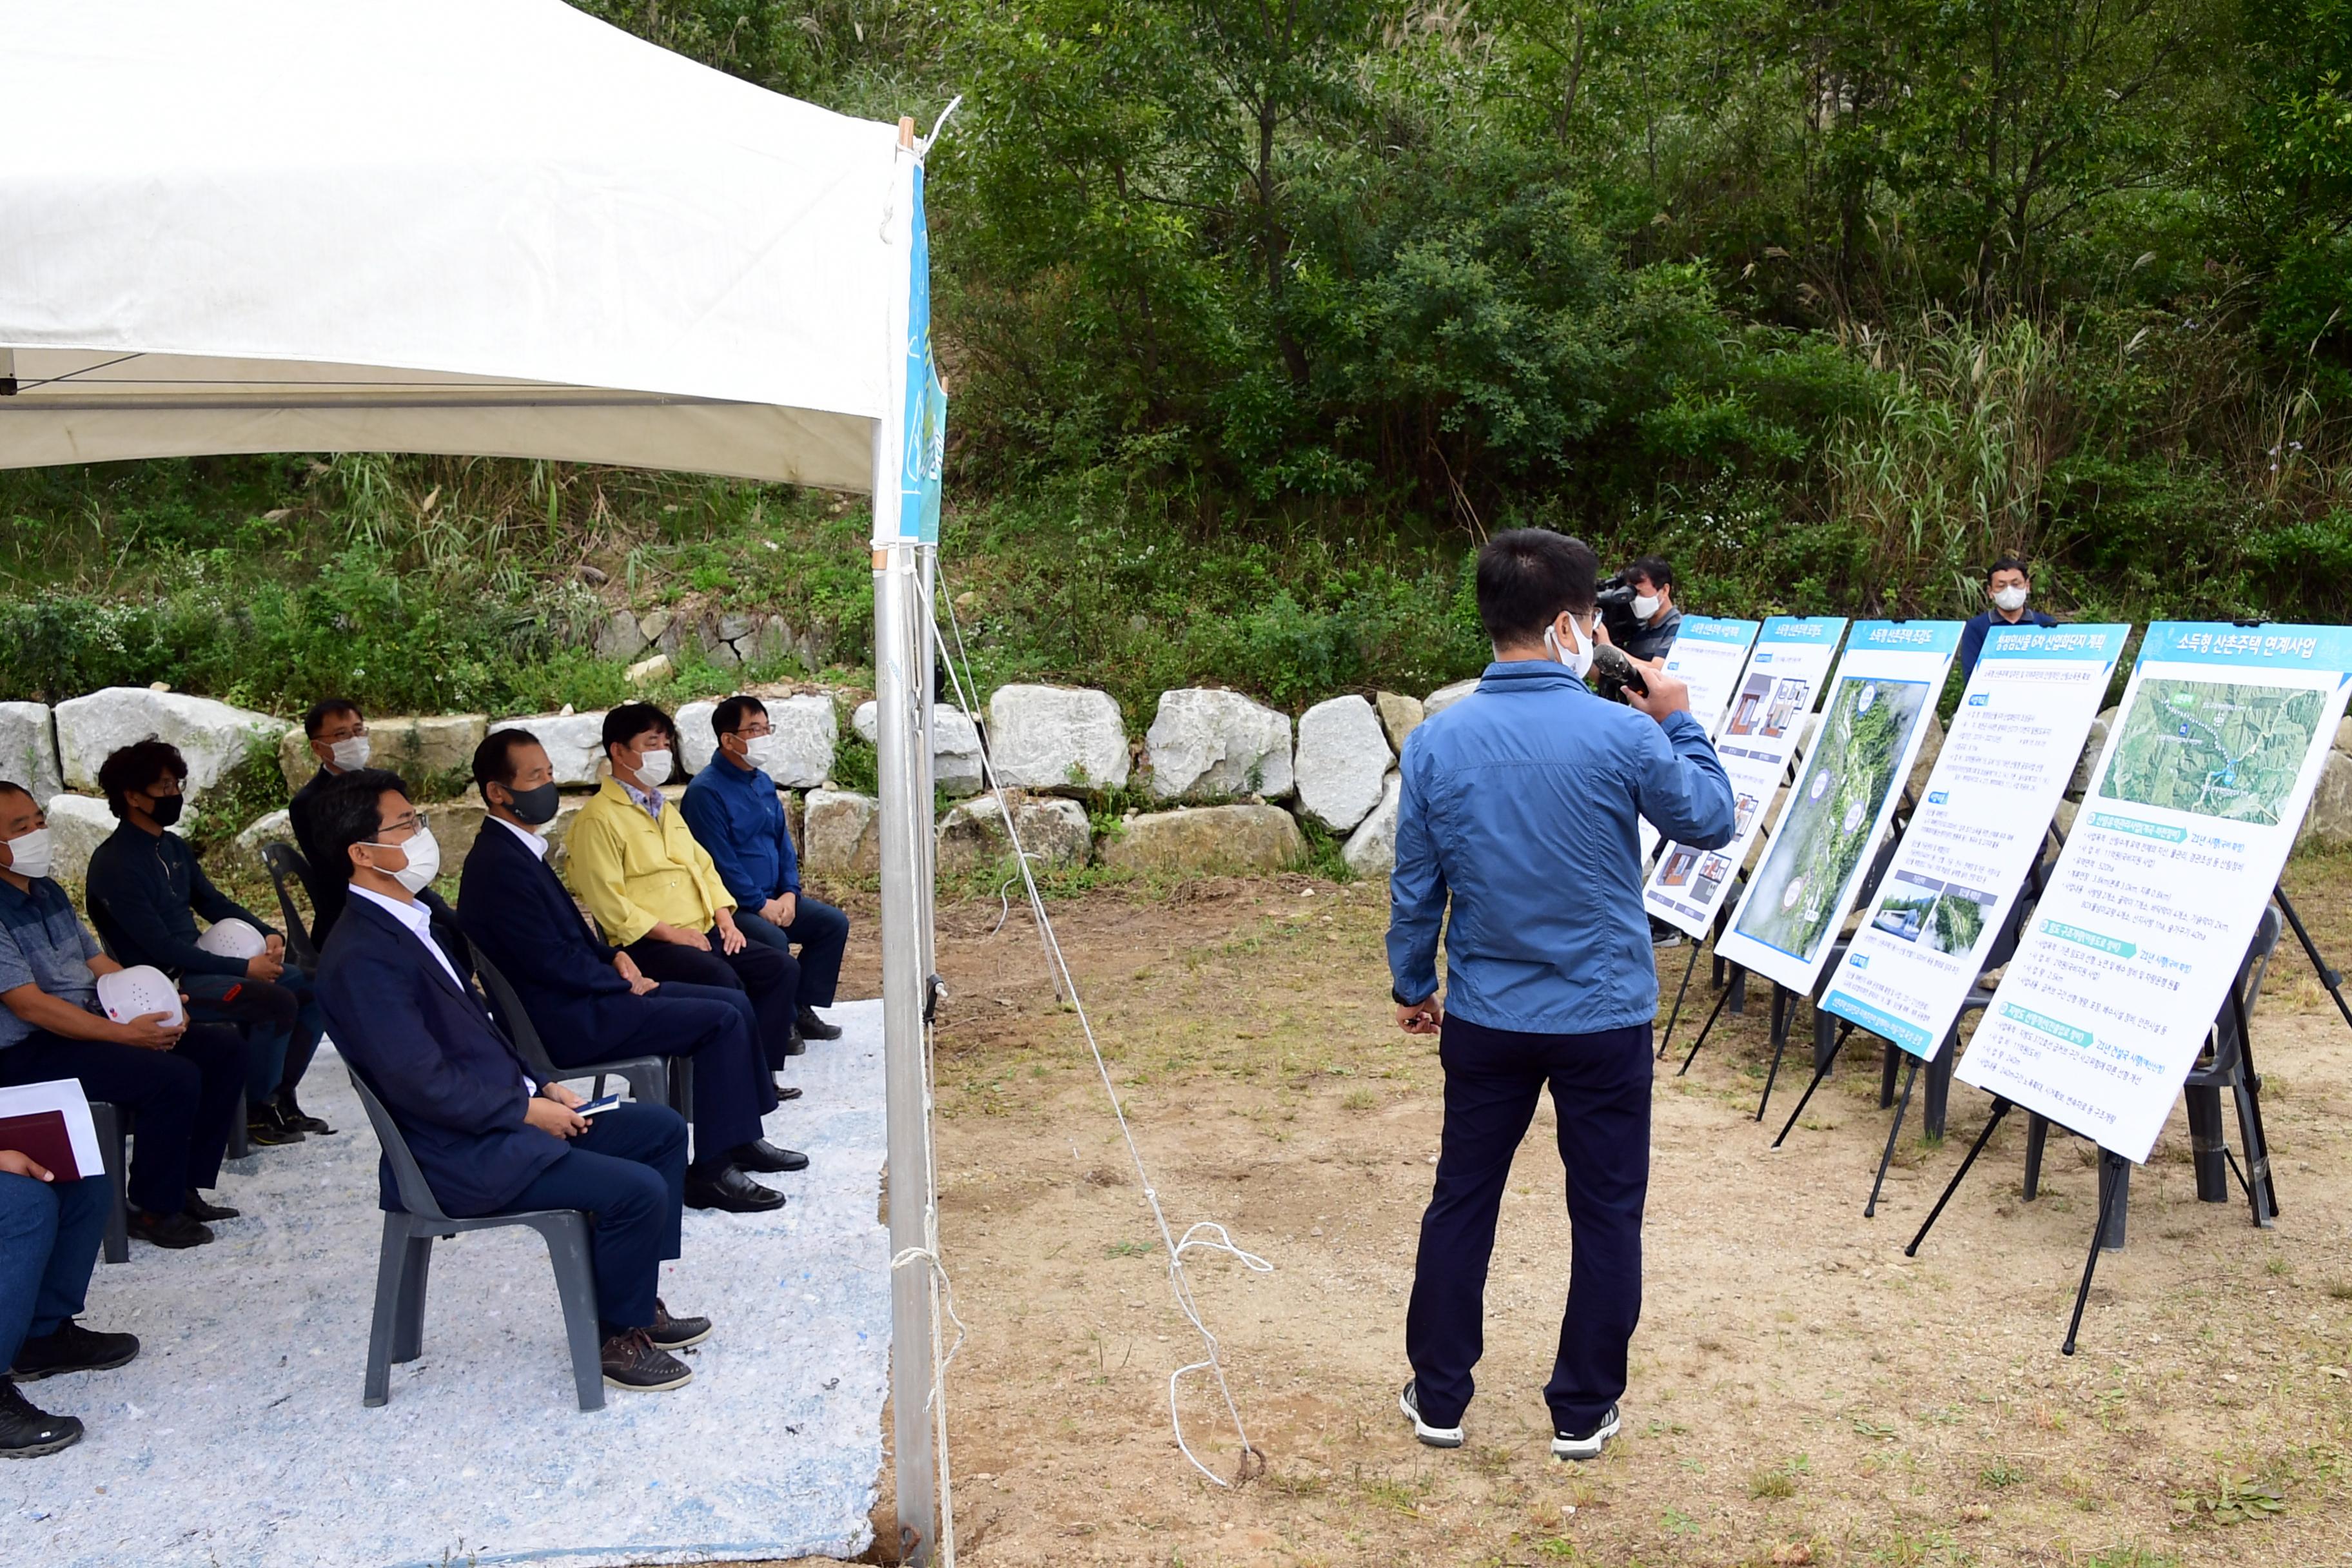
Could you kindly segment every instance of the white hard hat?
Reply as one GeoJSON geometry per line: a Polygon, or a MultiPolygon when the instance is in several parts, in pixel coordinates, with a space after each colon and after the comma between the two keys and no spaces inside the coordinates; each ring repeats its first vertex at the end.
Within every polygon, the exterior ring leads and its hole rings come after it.
{"type": "Polygon", "coordinates": [[[166,974],[152,966],[140,965],[97,976],[96,989],[100,1006],[110,1019],[121,1024],[152,1014],[164,1014],[164,1026],[176,1026],[184,1021],[177,986],[166,974]]]}
{"type": "Polygon", "coordinates": [[[231,917],[214,923],[198,938],[197,946],[207,953],[237,960],[249,959],[265,953],[266,942],[262,932],[245,920],[231,917]]]}

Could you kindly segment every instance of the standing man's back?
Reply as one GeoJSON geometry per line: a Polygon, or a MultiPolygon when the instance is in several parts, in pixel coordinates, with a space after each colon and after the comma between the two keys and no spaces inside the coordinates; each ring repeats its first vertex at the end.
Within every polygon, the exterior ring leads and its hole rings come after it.
{"type": "Polygon", "coordinates": [[[1557,1458],[1591,1458],[1613,1433],[1640,1299],[1640,1226],[1647,1182],[1652,1037],[1658,992],[1641,888],[1636,820],[1645,817],[1667,838],[1706,847],[1727,843],[1734,830],[1733,793],[1676,677],[1646,669],[1637,710],[1604,701],[1583,686],[1596,632],[1594,555],[1581,543],[1542,530],[1497,534],[1481,552],[1476,577],[1480,612],[1496,653],[1476,692],[1413,731],[1403,755],[1389,952],[1400,1025],[1412,1034],[1440,1034],[1446,1111],[1438,1171],[1424,1220],[1406,1333],[1414,1376],[1401,1402],[1424,1443],[1455,1447],[1483,1346],[1483,1296],[1503,1186],[1545,1086],[1553,1093],[1573,1232],[1573,1273],[1549,1401],[1557,1458]],[[1441,1006],[1434,960],[1443,926],[1451,990],[1441,1006]]]}

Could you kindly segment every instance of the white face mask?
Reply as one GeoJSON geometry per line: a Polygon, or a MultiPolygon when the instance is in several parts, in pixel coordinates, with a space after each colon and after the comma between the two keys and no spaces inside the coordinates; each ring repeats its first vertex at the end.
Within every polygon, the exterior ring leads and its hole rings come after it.
{"type": "Polygon", "coordinates": [[[406,855],[406,864],[403,868],[390,873],[404,889],[412,894],[421,891],[437,877],[440,868],[440,854],[437,843],[428,827],[421,827],[406,842],[397,845],[370,844],[369,847],[396,849],[406,855]]]}
{"type": "Polygon", "coordinates": [[[2030,591],[2022,585],[2011,585],[1996,590],[1991,596],[1995,605],[2003,611],[2012,613],[2021,610],[2027,602],[2030,591]]]}
{"type": "Polygon", "coordinates": [[[331,743],[330,749],[333,763],[338,770],[347,772],[365,767],[371,757],[370,737],[362,734],[337,741],[331,743]]]}
{"type": "Polygon", "coordinates": [[[776,760],[778,748],[776,736],[771,735],[750,738],[745,744],[744,758],[752,767],[763,771],[771,770],[776,760]]]}
{"type": "Polygon", "coordinates": [[[1637,620],[1646,622],[1658,614],[1663,601],[1656,595],[1636,596],[1632,603],[1632,612],[1637,620]]]}
{"type": "Polygon", "coordinates": [[[1571,616],[1570,625],[1580,645],[1571,649],[1561,645],[1554,627],[1547,626],[1544,632],[1545,645],[1555,658],[1580,680],[1589,673],[1594,660],[1594,643],[1571,616]]]}
{"type": "Polygon", "coordinates": [[[649,750],[643,753],[635,774],[640,786],[649,791],[656,788],[668,779],[674,763],[673,753],[667,750],[649,750]]]}
{"type": "Polygon", "coordinates": [[[7,842],[5,846],[11,858],[5,869],[31,879],[49,876],[53,862],[53,842],[50,829],[42,826],[7,842]]]}

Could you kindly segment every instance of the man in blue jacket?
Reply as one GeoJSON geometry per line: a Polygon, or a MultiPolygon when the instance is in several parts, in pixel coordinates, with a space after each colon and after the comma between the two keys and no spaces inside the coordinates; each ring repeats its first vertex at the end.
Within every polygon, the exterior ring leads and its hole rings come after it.
{"type": "Polygon", "coordinates": [[[766,771],[775,742],[766,709],[757,697],[737,694],[718,704],[711,718],[719,752],[688,784],[680,809],[694,837],[709,856],[742,913],[756,916],[737,921],[746,937],[785,950],[799,944],[798,1032],[806,1039],[836,1040],[842,1030],[823,1019],[814,1009],[833,1005],[849,925],[845,913],[801,891],[798,862],[777,786],[766,771]]]}
{"type": "MultiPolygon", "coordinates": [[[[534,1082],[463,971],[462,936],[444,933],[420,896],[439,870],[439,847],[396,773],[360,768],[337,777],[316,799],[314,816],[324,862],[348,874],[348,900],[321,956],[317,984],[336,1047],[389,1110],[437,1202],[456,1217],[550,1208],[588,1212],[605,1382],[637,1392],[674,1389],[693,1375],[671,1352],[709,1337],[708,1319],[673,1317],[656,1294],[660,1262],[679,1257],[688,1129],[668,1107],[628,1102],[590,1120],[576,1113],[579,1098],[558,1084],[534,1082]]],[[[380,1170],[381,1203],[398,1205],[388,1165],[380,1170]]]]}
{"type": "Polygon", "coordinates": [[[756,1016],[745,992],[650,980],[627,955],[594,939],[560,879],[544,864],[548,847],[540,830],[555,816],[559,795],[545,747],[527,731],[507,728],[488,734],[473,755],[473,774],[489,816],[466,859],[457,915],[470,943],[510,985],[553,1065],[562,1068],[644,1055],[690,1058],[694,1063],[692,1115],[697,1159],[688,1166],[685,1199],[693,1207],[754,1213],[782,1206],[784,1196],[748,1178],[746,1171],[785,1172],[806,1168],[807,1156],[765,1142],[761,1120],[780,1100],[756,1040],[756,1016]]]}
{"type": "Polygon", "coordinates": [[[1553,1097],[1572,1229],[1572,1274],[1548,1399],[1557,1458],[1591,1459],[1618,1429],[1629,1342],[1639,1316],[1641,1224],[1648,1175],[1652,1046],[1658,990],[1642,893],[1636,820],[1645,818],[1668,840],[1715,848],[1734,836],[1734,794],[1676,676],[1647,668],[1629,707],[1600,700],[1584,684],[1597,635],[1595,554],[1582,542],[1532,528],[1501,532],[1481,549],[1475,572],[1479,612],[1496,654],[1475,692],[1415,729],[1403,750],[1388,947],[1398,1019],[1407,1033],[1440,1036],[1445,1114],[1433,1195],[1423,1217],[1405,1342],[1413,1374],[1401,1400],[1423,1443],[1458,1447],[1483,1344],[1483,1297],[1505,1180],[1547,1084],[1553,1097]],[[1434,960],[1444,924],[1450,986],[1442,1005],[1434,960]]]}

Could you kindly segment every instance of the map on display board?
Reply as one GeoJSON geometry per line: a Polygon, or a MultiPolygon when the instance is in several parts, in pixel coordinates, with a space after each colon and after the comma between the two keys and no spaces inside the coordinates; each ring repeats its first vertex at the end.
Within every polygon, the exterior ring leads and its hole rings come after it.
{"type": "Polygon", "coordinates": [[[1904,837],[1850,949],[1832,972],[1822,1003],[1823,1011],[1848,1019],[1922,1059],[1939,1052],[2038,855],[2130,632],[2126,625],[1993,627],[1904,837]]]}
{"type": "MultiPolygon", "coordinates": [[[[1755,621],[1685,616],[1664,668],[1683,679],[1689,688],[1689,711],[1713,739],[1720,726],[1757,637],[1760,624],[1755,621]]],[[[1638,824],[1640,854],[1646,865],[1661,836],[1644,820],[1638,824]]]]}
{"type": "Polygon", "coordinates": [[[1647,912],[1695,938],[1706,935],[1759,829],[1764,808],[1779,787],[1832,662],[1846,624],[1843,617],[1771,617],[1765,622],[1715,736],[1716,748],[1734,792],[1736,831],[1731,842],[1715,850],[1669,843],[1648,875],[1643,894],[1647,912]]]}
{"type": "Polygon", "coordinates": [[[2053,1121],[2135,1162],[2145,1162],[2225,999],[2303,820],[2352,688],[2352,629],[2316,626],[2158,623],[2150,626],[2105,750],[2045,894],[1955,1074],[1964,1081],[2053,1121]]]}
{"type": "Polygon", "coordinates": [[[1801,994],[1810,994],[1854,899],[1870,858],[1897,805],[1959,640],[1960,622],[1857,622],[1838,665],[1814,742],[1728,930],[1717,943],[1717,955],[1801,994]]]}

